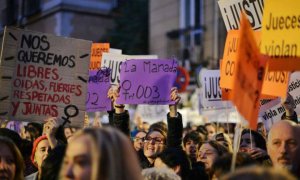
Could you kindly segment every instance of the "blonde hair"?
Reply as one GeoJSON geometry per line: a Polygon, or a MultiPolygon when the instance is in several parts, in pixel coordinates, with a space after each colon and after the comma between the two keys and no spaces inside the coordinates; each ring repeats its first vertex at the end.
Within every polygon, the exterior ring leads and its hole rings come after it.
{"type": "MultiPolygon", "coordinates": [[[[86,136],[90,139],[91,147],[91,153],[92,165],[91,163],[92,170],[92,174],[91,179],[94,180],[98,179],[105,180],[141,180],[141,170],[138,161],[136,153],[134,150],[128,137],[127,137],[116,129],[109,127],[104,128],[88,128],[78,131],[72,138],[70,143],[77,138],[82,136],[86,136]]],[[[64,170],[64,164],[62,168],[64,170]]]]}

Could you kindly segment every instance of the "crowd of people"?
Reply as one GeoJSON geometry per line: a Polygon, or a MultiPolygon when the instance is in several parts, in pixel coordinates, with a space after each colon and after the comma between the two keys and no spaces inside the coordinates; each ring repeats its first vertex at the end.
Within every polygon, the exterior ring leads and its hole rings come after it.
{"type": "Polygon", "coordinates": [[[273,124],[268,133],[261,122],[257,125],[257,130],[245,129],[241,131],[239,143],[235,146],[227,128],[220,131],[214,123],[209,123],[187,130],[183,128],[182,117],[176,108],[181,99],[176,88],[171,88],[170,97],[174,104],[169,105],[169,111],[166,115],[168,123],[160,122],[151,124],[149,128],[140,128],[130,129],[130,116],[124,105],[115,103],[119,95],[119,88],[111,88],[107,94],[113,103],[113,110],[108,112],[109,118],[109,125],[100,127],[87,127],[80,129],[68,125],[62,126],[59,118],[53,117],[46,119],[43,124],[29,123],[19,133],[6,128],[0,128],[0,179],[19,180],[49,180],[63,179],[110,180],[163,180],[226,179],[234,180],[239,179],[300,179],[300,128],[298,124],[297,116],[293,110],[293,106],[289,106],[286,102],[283,102],[286,111],[281,120],[273,124]]]}

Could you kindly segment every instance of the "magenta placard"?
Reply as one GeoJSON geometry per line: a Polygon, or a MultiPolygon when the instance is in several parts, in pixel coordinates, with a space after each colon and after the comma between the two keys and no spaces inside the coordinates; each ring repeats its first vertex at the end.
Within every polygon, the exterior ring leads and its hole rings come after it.
{"type": "Polygon", "coordinates": [[[138,59],[136,60],[128,60],[122,63],[121,67],[120,78],[120,96],[117,100],[117,104],[173,104],[174,102],[170,100],[170,92],[172,88],[176,78],[177,68],[177,64],[176,60],[165,60],[155,59],[151,60],[147,59],[138,59]]]}
{"type": "Polygon", "coordinates": [[[111,101],[107,96],[108,91],[110,87],[110,69],[106,68],[98,70],[90,70],[89,72],[88,89],[86,107],[86,111],[88,112],[103,111],[107,111],[111,110],[111,101]]]}

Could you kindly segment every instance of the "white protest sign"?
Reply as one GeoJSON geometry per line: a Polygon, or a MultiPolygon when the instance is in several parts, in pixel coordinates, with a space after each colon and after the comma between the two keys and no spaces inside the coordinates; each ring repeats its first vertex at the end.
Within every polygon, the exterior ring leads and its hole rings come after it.
{"type": "MultiPolygon", "coordinates": [[[[260,117],[265,124],[272,124],[279,120],[281,120],[281,116],[284,114],[285,110],[281,103],[280,99],[276,99],[272,101],[266,104],[266,105],[270,103],[273,105],[272,107],[264,111],[261,110],[259,114],[260,117]]],[[[288,91],[294,99],[296,107],[296,109],[295,110],[298,115],[300,114],[300,72],[295,72],[291,74],[291,75],[288,87],[288,91]]]]}
{"type": "Polygon", "coordinates": [[[236,108],[230,108],[228,109],[203,109],[201,113],[202,115],[208,119],[208,122],[225,123],[238,123],[240,121],[238,117],[238,115],[235,109],[236,108]]]}
{"type": "Polygon", "coordinates": [[[136,113],[138,113],[142,119],[144,121],[142,122],[147,122],[151,124],[157,122],[161,121],[165,121],[167,116],[167,114],[169,110],[168,105],[158,105],[152,106],[154,105],[149,105],[139,104],[137,107],[136,113]]]}
{"type": "Polygon", "coordinates": [[[116,85],[120,83],[120,69],[122,62],[125,62],[126,60],[133,59],[156,59],[158,58],[157,55],[129,55],[110,53],[103,53],[102,56],[101,66],[102,68],[104,67],[109,68],[112,70],[111,73],[111,84],[112,84],[116,85]]]}
{"type": "Polygon", "coordinates": [[[110,48],[109,51],[111,53],[118,54],[122,54],[122,50],[120,49],[110,48]]]}
{"type": "Polygon", "coordinates": [[[231,105],[230,101],[222,101],[222,91],[219,85],[220,85],[220,70],[202,70],[201,73],[201,81],[203,93],[202,94],[202,105],[205,107],[224,107],[228,108],[232,107],[232,103],[231,105]]]}
{"type": "Polygon", "coordinates": [[[241,11],[243,11],[244,10],[251,24],[253,30],[257,30],[261,29],[262,20],[262,16],[264,5],[264,0],[219,0],[218,2],[221,13],[226,27],[227,31],[234,29],[236,30],[239,29],[240,25],[240,17],[241,11]]]}
{"type": "Polygon", "coordinates": [[[52,116],[62,118],[65,122],[69,122],[73,126],[82,126],[84,117],[85,105],[87,90],[88,71],[89,67],[91,46],[92,42],[83,40],[61,37],[43,33],[11,28],[5,28],[1,57],[1,69],[0,86],[3,87],[0,91],[0,115],[15,120],[41,122],[46,118],[52,116]]]}

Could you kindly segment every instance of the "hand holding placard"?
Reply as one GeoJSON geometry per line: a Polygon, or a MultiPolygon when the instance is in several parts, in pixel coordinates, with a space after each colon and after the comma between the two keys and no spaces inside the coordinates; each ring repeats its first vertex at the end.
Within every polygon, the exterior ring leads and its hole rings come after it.
{"type": "Polygon", "coordinates": [[[176,76],[177,61],[173,60],[162,60],[158,59],[152,60],[145,60],[141,59],[139,60],[128,60],[122,64],[121,69],[120,96],[117,100],[117,103],[122,104],[169,104],[173,102],[170,99],[170,90],[173,86],[176,76]]]}

